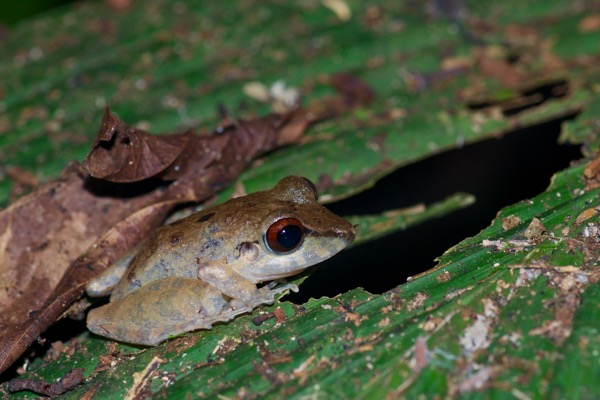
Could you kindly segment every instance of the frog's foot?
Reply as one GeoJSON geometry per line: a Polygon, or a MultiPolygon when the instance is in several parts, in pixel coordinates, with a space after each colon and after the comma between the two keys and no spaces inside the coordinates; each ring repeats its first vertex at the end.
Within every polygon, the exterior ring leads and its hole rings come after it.
{"type": "Polygon", "coordinates": [[[285,284],[278,287],[274,287],[280,282],[271,282],[259,289],[255,298],[250,302],[245,302],[239,299],[231,299],[226,308],[236,315],[251,311],[256,307],[262,304],[273,304],[276,295],[284,292],[290,290],[297,292],[299,288],[294,284],[285,284]]]}
{"type": "Polygon", "coordinates": [[[288,282],[284,279],[280,279],[282,280],[277,280],[269,282],[267,285],[268,289],[269,289],[276,294],[281,293],[289,289],[293,292],[298,292],[299,290],[298,286],[294,284],[289,284],[285,282],[288,282]],[[282,286],[278,287],[276,286],[280,284],[282,284],[282,286]]]}
{"type": "Polygon", "coordinates": [[[270,282],[269,284],[259,289],[259,293],[260,299],[261,304],[272,304],[274,301],[276,295],[290,290],[294,292],[298,291],[297,285],[293,284],[284,284],[280,286],[275,286],[280,282],[270,282]]]}
{"type": "Polygon", "coordinates": [[[284,285],[270,289],[270,293],[274,296],[273,297],[277,294],[283,293],[289,290],[293,292],[298,292],[299,290],[298,286],[294,284],[284,284],[284,285]]]}

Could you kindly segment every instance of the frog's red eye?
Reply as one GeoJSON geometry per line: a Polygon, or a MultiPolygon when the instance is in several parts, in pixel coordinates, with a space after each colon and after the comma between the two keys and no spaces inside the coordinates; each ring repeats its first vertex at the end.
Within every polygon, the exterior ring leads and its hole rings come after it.
{"type": "Polygon", "coordinates": [[[298,219],[292,218],[283,218],[273,223],[267,230],[265,237],[265,243],[270,250],[276,253],[288,253],[298,248],[302,243],[304,236],[304,228],[302,224],[298,219]]]}

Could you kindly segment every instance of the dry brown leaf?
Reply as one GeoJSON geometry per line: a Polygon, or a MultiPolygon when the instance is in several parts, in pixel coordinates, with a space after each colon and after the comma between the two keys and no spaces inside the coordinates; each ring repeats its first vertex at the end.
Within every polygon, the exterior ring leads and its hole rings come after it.
{"type": "Polygon", "coordinates": [[[182,152],[188,143],[191,132],[181,134],[163,135],[152,135],[142,130],[130,128],[107,109],[102,122],[102,128],[96,138],[91,150],[82,164],[92,177],[108,180],[114,182],[135,182],[157,175],[168,167],[182,152]]]}

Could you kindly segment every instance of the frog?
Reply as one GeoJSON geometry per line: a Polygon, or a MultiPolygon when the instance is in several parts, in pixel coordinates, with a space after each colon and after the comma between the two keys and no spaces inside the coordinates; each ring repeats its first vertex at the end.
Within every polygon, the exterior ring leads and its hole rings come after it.
{"type": "Polygon", "coordinates": [[[284,281],[333,256],[351,244],[355,237],[354,225],[330,211],[318,202],[318,194],[314,184],[306,178],[298,176],[288,176],[279,181],[272,189],[234,198],[161,227],[123,257],[87,283],[86,292],[91,297],[110,296],[108,303],[88,311],[87,326],[91,332],[117,341],[144,346],[155,346],[166,340],[192,331],[210,329],[216,323],[226,323],[239,315],[251,312],[261,305],[273,303],[276,295],[290,290],[297,291],[297,286],[284,281]]]}

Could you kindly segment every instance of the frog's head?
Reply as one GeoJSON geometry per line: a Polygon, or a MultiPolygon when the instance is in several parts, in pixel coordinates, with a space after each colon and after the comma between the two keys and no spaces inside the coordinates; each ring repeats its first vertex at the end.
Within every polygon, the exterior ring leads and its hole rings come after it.
{"type": "Polygon", "coordinates": [[[258,240],[244,242],[239,245],[240,257],[246,262],[240,263],[239,273],[247,279],[256,283],[295,275],[307,268],[331,257],[349,245],[355,238],[354,228],[351,223],[331,212],[317,202],[317,192],[315,186],[306,178],[291,176],[283,179],[271,190],[266,192],[273,203],[269,212],[264,215],[260,223],[262,237],[258,240]]]}

